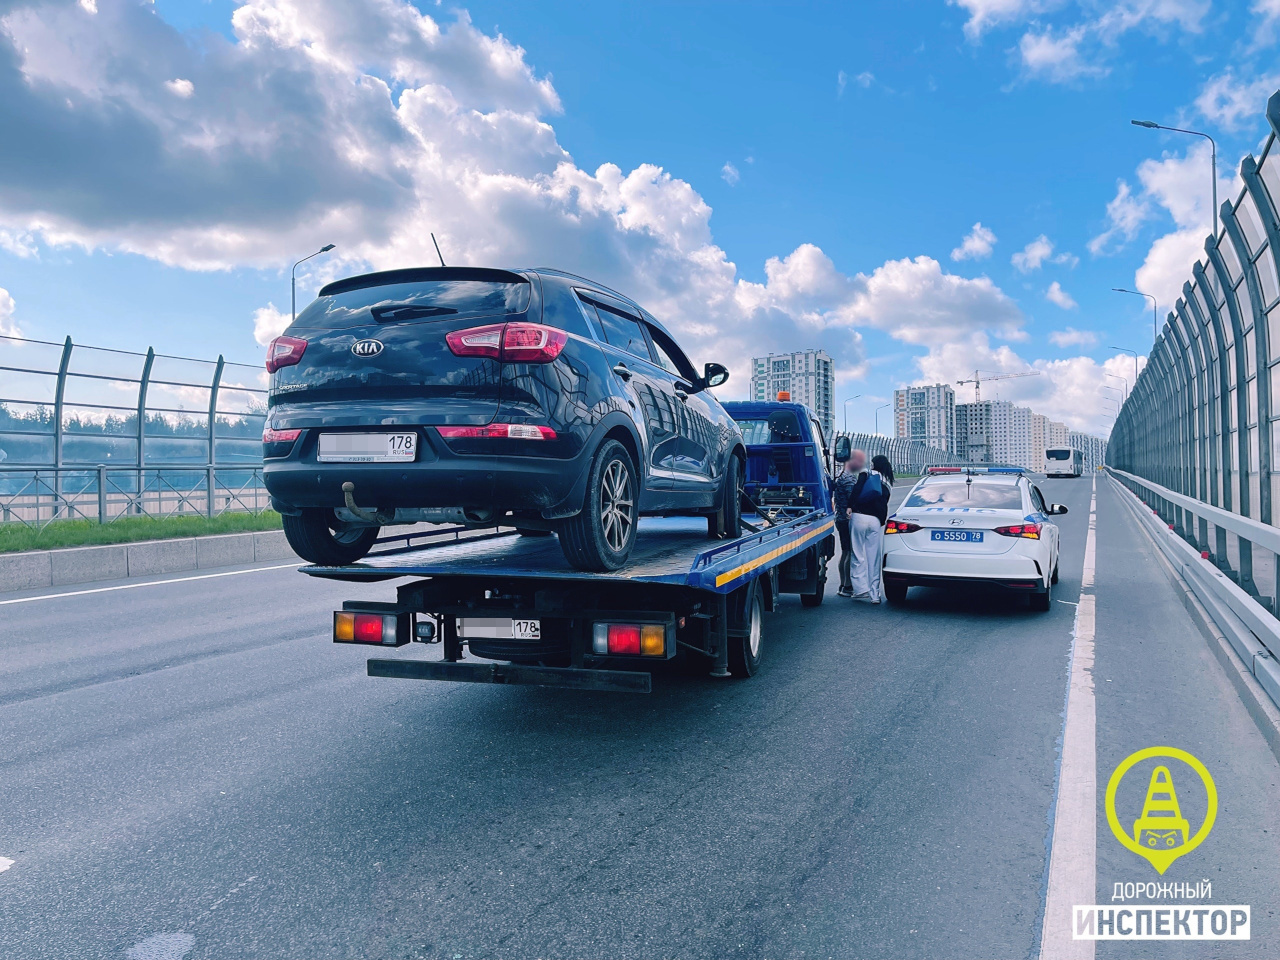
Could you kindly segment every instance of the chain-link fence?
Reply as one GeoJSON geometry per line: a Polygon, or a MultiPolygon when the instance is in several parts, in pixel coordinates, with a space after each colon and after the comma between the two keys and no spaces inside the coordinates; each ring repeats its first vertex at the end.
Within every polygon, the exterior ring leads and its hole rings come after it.
{"type": "Polygon", "coordinates": [[[212,516],[229,510],[257,512],[270,505],[263,485],[261,435],[266,413],[266,373],[261,367],[164,355],[149,349],[145,354],[74,344],[70,337],[61,343],[0,336],[0,521],[40,526],[57,519],[85,518],[108,522],[122,516],[193,514],[212,516]]]}
{"type": "Polygon", "coordinates": [[[846,436],[850,438],[852,449],[863,449],[869,458],[879,455],[887,456],[896,474],[909,475],[919,475],[929,466],[940,466],[961,465],[968,462],[943,450],[918,441],[901,438],[893,438],[878,434],[840,432],[837,436],[846,436]]]}

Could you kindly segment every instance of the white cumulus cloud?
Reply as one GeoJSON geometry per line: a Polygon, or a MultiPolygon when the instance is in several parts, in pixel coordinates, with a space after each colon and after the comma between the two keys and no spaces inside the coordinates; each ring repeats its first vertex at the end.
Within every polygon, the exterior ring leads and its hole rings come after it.
{"type": "Polygon", "coordinates": [[[1129,184],[1122,179],[1117,182],[1117,194],[1106,206],[1107,228],[1088,242],[1087,246],[1090,253],[1096,256],[1112,252],[1135,238],[1142,225],[1150,216],[1150,205],[1143,199],[1135,197],[1129,184]]]}
{"type": "Polygon", "coordinates": [[[997,238],[993,231],[976,222],[968,235],[964,237],[960,246],[952,250],[950,255],[952,260],[959,261],[970,259],[981,259],[991,255],[997,238]]]}
{"type": "Polygon", "coordinates": [[[194,93],[194,85],[190,80],[178,78],[164,82],[165,86],[170,92],[179,97],[185,99],[191,97],[194,93]]]}
{"type": "MultiPolygon", "coordinates": [[[[1263,74],[1247,80],[1240,79],[1232,69],[1210,78],[1205,84],[1195,102],[1197,110],[1207,119],[1220,126],[1232,130],[1238,130],[1250,125],[1265,124],[1264,113],[1268,98],[1280,87],[1280,73],[1263,74]]],[[[1276,0],[1276,6],[1280,10],[1280,0],[1276,0]]]]}
{"type": "Polygon", "coordinates": [[[1098,335],[1091,331],[1078,330],[1069,326],[1063,330],[1054,331],[1049,334],[1049,339],[1052,344],[1060,348],[1079,347],[1089,348],[1098,345],[1098,335]]]}
{"type": "Polygon", "coordinates": [[[721,178],[732,187],[740,181],[740,172],[736,166],[730,162],[726,162],[721,169],[721,178]]]}
{"type": "Polygon", "coordinates": [[[6,289],[0,287],[0,335],[19,337],[21,333],[13,318],[16,308],[15,300],[6,289]]]}
{"type": "Polygon", "coordinates": [[[271,302],[253,312],[253,329],[256,342],[264,346],[268,345],[274,338],[282,334],[291,321],[291,316],[280,311],[271,302]]]}
{"type": "Polygon", "coordinates": [[[1078,305],[1076,301],[1063,289],[1058,281],[1053,281],[1045,294],[1046,299],[1063,309],[1075,309],[1078,305]]]}

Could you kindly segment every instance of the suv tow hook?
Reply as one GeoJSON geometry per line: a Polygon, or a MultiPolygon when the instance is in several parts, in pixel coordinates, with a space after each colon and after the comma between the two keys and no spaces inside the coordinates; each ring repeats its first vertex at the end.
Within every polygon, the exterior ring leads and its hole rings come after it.
{"type": "Polygon", "coordinates": [[[351,480],[343,483],[341,488],[343,493],[346,507],[352,514],[361,519],[381,526],[392,522],[394,518],[385,516],[375,511],[364,510],[357,505],[354,498],[355,485],[351,480]]]}

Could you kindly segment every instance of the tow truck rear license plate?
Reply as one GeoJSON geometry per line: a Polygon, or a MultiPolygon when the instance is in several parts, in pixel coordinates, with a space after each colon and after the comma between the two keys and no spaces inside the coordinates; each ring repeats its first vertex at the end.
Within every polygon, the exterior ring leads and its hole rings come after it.
{"type": "Polygon", "coordinates": [[[462,639],[521,639],[534,640],[541,639],[540,620],[493,618],[457,618],[458,635],[462,639]]]}
{"type": "Polygon", "coordinates": [[[417,434],[410,433],[321,433],[318,440],[317,461],[322,462],[351,462],[358,463],[395,462],[413,462],[416,457],[417,434]]]}
{"type": "Polygon", "coordinates": [[[983,542],[983,531],[955,530],[932,530],[931,535],[931,541],[960,542],[968,542],[979,543],[983,542]]]}

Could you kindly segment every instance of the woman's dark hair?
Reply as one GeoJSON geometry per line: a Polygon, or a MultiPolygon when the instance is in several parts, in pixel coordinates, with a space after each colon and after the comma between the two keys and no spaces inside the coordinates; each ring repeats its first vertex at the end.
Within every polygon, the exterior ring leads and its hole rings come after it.
{"type": "Polygon", "coordinates": [[[872,467],[892,484],[895,480],[892,465],[886,456],[882,455],[877,455],[872,458],[872,467]]]}

